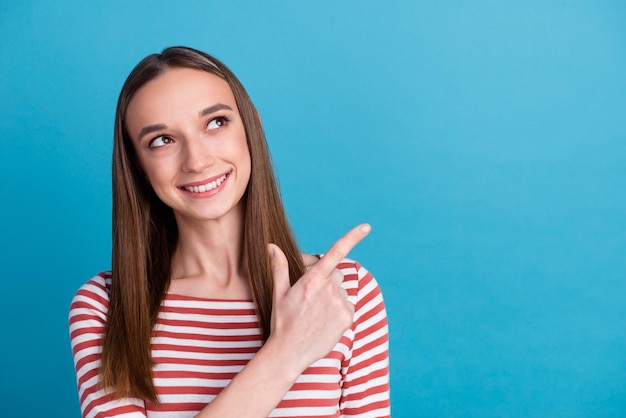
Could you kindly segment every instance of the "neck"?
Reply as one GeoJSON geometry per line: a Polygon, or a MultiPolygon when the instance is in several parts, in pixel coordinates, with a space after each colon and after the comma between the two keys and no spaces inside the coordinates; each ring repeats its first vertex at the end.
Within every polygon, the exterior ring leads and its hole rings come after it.
{"type": "Polygon", "coordinates": [[[184,219],[177,219],[179,234],[177,245],[172,260],[172,277],[169,292],[189,296],[223,299],[248,299],[250,295],[245,264],[243,258],[243,210],[239,210],[219,219],[201,222],[184,219]]]}

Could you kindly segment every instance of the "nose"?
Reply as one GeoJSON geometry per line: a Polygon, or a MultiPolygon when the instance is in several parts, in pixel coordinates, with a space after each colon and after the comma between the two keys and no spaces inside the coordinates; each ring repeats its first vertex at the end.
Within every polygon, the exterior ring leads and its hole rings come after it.
{"type": "Polygon", "coordinates": [[[214,164],[215,160],[207,146],[202,140],[190,137],[185,139],[183,146],[183,150],[182,171],[191,173],[195,172],[199,173],[202,172],[214,164]]]}

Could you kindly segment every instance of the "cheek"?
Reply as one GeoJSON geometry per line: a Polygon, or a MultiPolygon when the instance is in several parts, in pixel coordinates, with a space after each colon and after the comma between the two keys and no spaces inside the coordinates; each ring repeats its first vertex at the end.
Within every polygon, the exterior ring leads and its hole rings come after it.
{"type": "Polygon", "coordinates": [[[142,158],[138,157],[137,160],[137,167],[138,175],[146,181],[149,185],[152,184],[154,175],[152,172],[150,165],[145,162],[142,158]]]}
{"type": "Polygon", "coordinates": [[[145,159],[140,151],[141,151],[135,143],[130,140],[132,144],[132,156],[129,151],[128,158],[129,164],[134,166],[137,173],[138,177],[145,179],[150,184],[150,180],[148,174],[149,167],[147,167],[145,159]]]}
{"type": "Polygon", "coordinates": [[[147,172],[143,163],[139,162],[137,165],[137,169],[138,175],[140,178],[144,179],[146,183],[151,184],[151,181],[149,176],[147,172]]]}
{"type": "Polygon", "coordinates": [[[140,174],[147,184],[149,186],[159,195],[159,189],[167,186],[170,182],[172,174],[172,170],[167,161],[143,161],[139,160],[139,168],[140,174]]]}
{"type": "Polygon", "coordinates": [[[251,166],[252,166],[250,153],[246,145],[245,149],[242,151],[241,156],[241,168],[244,173],[245,173],[246,177],[246,183],[249,182],[251,171],[251,166]]]}
{"type": "Polygon", "coordinates": [[[251,157],[249,148],[247,142],[244,130],[238,135],[238,139],[232,151],[236,157],[241,173],[242,174],[246,173],[247,177],[249,178],[251,167],[251,157]]]}

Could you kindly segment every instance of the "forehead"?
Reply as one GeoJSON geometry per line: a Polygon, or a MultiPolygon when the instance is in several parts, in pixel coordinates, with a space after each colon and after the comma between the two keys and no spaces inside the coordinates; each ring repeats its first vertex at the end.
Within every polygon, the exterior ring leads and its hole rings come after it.
{"type": "Polygon", "coordinates": [[[141,87],[131,99],[126,112],[126,120],[132,133],[131,125],[139,124],[160,123],[165,121],[155,119],[193,114],[197,115],[202,109],[217,103],[227,104],[236,110],[236,103],[231,88],[225,80],[218,76],[198,69],[182,68],[170,68],[141,87]]]}

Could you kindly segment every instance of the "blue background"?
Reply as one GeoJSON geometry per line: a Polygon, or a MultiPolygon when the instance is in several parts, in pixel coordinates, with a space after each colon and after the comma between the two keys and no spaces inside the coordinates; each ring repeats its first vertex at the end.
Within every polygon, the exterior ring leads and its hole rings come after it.
{"type": "Polygon", "coordinates": [[[80,416],[67,331],[68,304],[77,288],[94,274],[110,267],[110,173],[113,115],[117,95],[128,72],[144,56],[170,45],[187,45],[212,53],[229,65],[246,86],[263,117],[291,220],[304,250],[319,253],[356,222],[369,221],[375,230],[352,254],[376,275],[386,296],[391,332],[392,409],[395,417],[626,417],[626,3],[622,1],[309,1],[218,2],[181,0],[174,2],[4,1],[0,7],[0,194],[1,268],[0,317],[2,321],[0,409],[5,417],[80,416]]]}

